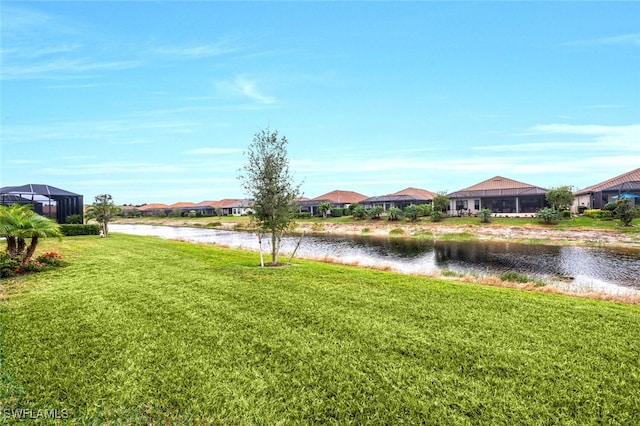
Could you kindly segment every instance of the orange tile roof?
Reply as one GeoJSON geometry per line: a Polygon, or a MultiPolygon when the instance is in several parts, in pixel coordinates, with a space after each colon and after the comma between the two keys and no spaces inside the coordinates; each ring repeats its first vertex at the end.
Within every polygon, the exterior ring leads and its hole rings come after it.
{"type": "Polygon", "coordinates": [[[186,208],[195,206],[196,205],[192,202],[178,202],[167,206],[170,208],[186,208]]]}
{"type": "Polygon", "coordinates": [[[593,192],[597,192],[623,184],[627,182],[640,182],[640,168],[639,168],[623,174],[607,180],[595,185],[590,186],[576,192],[575,195],[581,195],[593,192]]]}
{"type": "Polygon", "coordinates": [[[142,206],[138,209],[142,211],[157,209],[165,209],[170,208],[168,205],[160,203],[150,203],[152,204],[147,204],[143,206],[142,206]]]}
{"type": "Polygon", "coordinates": [[[412,196],[419,199],[427,199],[425,200],[433,199],[437,194],[427,190],[409,187],[394,193],[391,195],[407,195],[412,196]]]}
{"type": "Polygon", "coordinates": [[[359,193],[351,191],[335,190],[317,197],[313,198],[313,200],[318,201],[328,200],[335,203],[340,203],[351,204],[358,203],[368,198],[368,197],[359,193]]]}
{"type": "Polygon", "coordinates": [[[472,191],[495,190],[529,188],[533,188],[536,186],[499,176],[496,176],[472,186],[465,188],[459,191],[472,191]]]}

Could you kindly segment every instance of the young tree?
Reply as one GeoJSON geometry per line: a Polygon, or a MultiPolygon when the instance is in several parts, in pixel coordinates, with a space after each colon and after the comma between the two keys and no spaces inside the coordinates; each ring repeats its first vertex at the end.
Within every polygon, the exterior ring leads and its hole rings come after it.
{"type": "Polygon", "coordinates": [[[295,204],[300,195],[300,184],[295,184],[289,172],[289,161],[287,153],[287,141],[285,137],[278,138],[278,133],[267,129],[256,133],[246,153],[247,161],[243,168],[239,177],[249,197],[252,201],[253,219],[257,224],[260,240],[263,233],[271,233],[271,246],[272,264],[277,265],[282,235],[289,229],[295,218],[295,204]]]}
{"type": "Polygon", "coordinates": [[[95,197],[92,207],[92,214],[95,219],[102,227],[102,233],[104,237],[108,237],[108,224],[118,212],[120,208],[116,207],[110,194],[102,194],[95,197]]]}
{"type": "Polygon", "coordinates": [[[449,198],[446,192],[438,192],[436,196],[435,196],[432,201],[433,207],[431,208],[435,211],[444,212],[449,208],[449,198]]]}
{"type": "Polygon", "coordinates": [[[620,220],[620,224],[623,226],[629,226],[638,213],[632,204],[630,199],[625,199],[619,198],[616,203],[616,207],[613,211],[614,217],[620,220]]]}
{"type": "Polygon", "coordinates": [[[570,209],[572,205],[575,198],[572,191],[571,186],[562,186],[548,190],[545,196],[548,204],[555,210],[561,211],[570,209]]]}
{"type": "Polygon", "coordinates": [[[319,213],[322,215],[323,219],[326,219],[327,217],[328,212],[331,211],[332,206],[330,202],[323,202],[318,204],[317,208],[319,213]]]}

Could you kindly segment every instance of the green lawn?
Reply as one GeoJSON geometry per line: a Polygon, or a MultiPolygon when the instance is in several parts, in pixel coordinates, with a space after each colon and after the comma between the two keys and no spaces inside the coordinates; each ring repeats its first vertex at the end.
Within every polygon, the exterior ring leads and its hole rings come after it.
{"type": "Polygon", "coordinates": [[[115,234],[108,238],[78,237],[43,242],[42,250],[58,250],[71,263],[67,267],[2,282],[4,300],[0,301],[0,408],[64,409],[81,424],[412,424],[507,424],[640,424],[640,308],[636,306],[401,275],[393,273],[303,261],[284,268],[258,268],[258,254],[202,245],[115,234]]]}

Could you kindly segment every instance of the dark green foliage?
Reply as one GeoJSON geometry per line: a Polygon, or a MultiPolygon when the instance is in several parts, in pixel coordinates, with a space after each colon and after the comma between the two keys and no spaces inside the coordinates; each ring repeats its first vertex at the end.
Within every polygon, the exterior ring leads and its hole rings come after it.
{"type": "Polygon", "coordinates": [[[101,229],[100,225],[92,224],[87,225],[77,224],[61,224],[60,229],[62,235],[67,236],[93,235],[99,235],[101,229]]]}
{"type": "Polygon", "coordinates": [[[558,210],[562,210],[569,209],[574,201],[574,197],[573,192],[571,186],[562,186],[548,190],[545,196],[547,202],[553,209],[558,210]]]}
{"type": "Polygon", "coordinates": [[[379,220],[381,216],[385,209],[381,206],[375,206],[369,209],[368,210],[368,214],[371,219],[375,220],[379,220]]]}
{"type": "Polygon", "coordinates": [[[83,219],[82,215],[78,214],[74,214],[66,217],[66,223],[69,224],[83,224],[83,219]]]}
{"type": "Polygon", "coordinates": [[[412,204],[405,207],[404,212],[404,216],[408,219],[412,221],[416,221],[418,219],[419,215],[419,210],[417,206],[412,204]]]}
{"type": "Polygon", "coordinates": [[[389,222],[390,221],[398,221],[402,216],[402,210],[398,208],[394,207],[390,208],[387,212],[389,222]]]}
{"type": "Polygon", "coordinates": [[[630,199],[619,199],[616,203],[616,207],[613,212],[613,216],[620,221],[621,226],[629,226],[633,220],[633,219],[637,217],[638,212],[632,204],[630,199]]]}
{"type": "Polygon", "coordinates": [[[431,211],[430,216],[432,221],[434,222],[438,222],[442,220],[444,216],[444,214],[439,210],[435,209],[431,211]]]}
{"type": "Polygon", "coordinates": [[[438,192],[436,196],[434,198],[432,202],[433,203],[432,208],[434,210],[441,211],[439,212],[444,212],[448,210],[450,202],[449,198],[446,192],[438,192]]]}
{"type": "Polygon", "coordinates": [[[367,210],[363,207],[359,205],[358,205],[353,209],[352,213],[353,219],[358,220],[363,220],[367,218],[368,214],[367,210]]]}
{"type": "Polygon", "coordinates": [[[587,209],[588,211],[588,207],[584,206],[580,206],[577,208],[578,214],[584,214],[587,209]]]}
{"type": "Polygon", "coordinates": [[[2,278],[14,276],[16,272],[20,266],[20,262],[18,258],[11,256],[8,252],[4,251],[5,252],[0,252],[0,278],[2,278]]]}
{"type": "Polygon", "coordinates": [[[340,208],[332,208],[331,211],[331,216],[334,217],[340,217],[344,216],[345,213],[344,213],[346,209],[340,208]]]}
{"type": "Polygon", "coordinates": [[[618,206],[617,202],[610,202],[606,204],[605,205],[602,209],[603,210],[609,211],[613,212],[617,207],[618,206]]]}
{"type": "Polygon", "coordinates": [[[571,218],[571,212],[568,210],[563,210],[561,213],[563,219],[567,219],[571,218]]]}

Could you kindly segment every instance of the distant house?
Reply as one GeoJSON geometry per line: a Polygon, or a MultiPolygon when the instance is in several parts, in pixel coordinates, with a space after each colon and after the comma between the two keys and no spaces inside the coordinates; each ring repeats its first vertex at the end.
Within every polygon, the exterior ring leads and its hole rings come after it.
{"type": "Polygon", "coordinates": [[[138,208],[138,209],[143,216],[151,216],[166,215],[171,212],[171,207],[165,204],[159,203],[152,203],[150,204],[146,204],[138,208]]]}
{"type": "Polygon", "coordinates": [[[20,186],[9,186],[0,188],[0,205],[10,205],[16,203],[25,205],[29,204],[35,212],[51,219],[55,219],[57,223],[62,224],[66,223],[67,217],[74,215],[80,215],[82,218],[84,213],[83,196],[45,184],[28,184],[20,186]]]}
{"type": "Polygon", "coordinates": [[[436,194],[427,190],[409,187],[403,190],[387,195],[370,197],[360,202],[361,205],[366,208],[370,208],[378,206],[382,207],[385,211],[391,208],[398,208],[404,210],[404,208],[410,205],[431,204],[436,194]]]}
{"type": "Polygon", "coordinates": [[[253,213],[251,200],[245,199],[226,199],[221,201],[220,201],[217,207],[220,216],[226,216],[230,215],[235,216],[244,216],[253,213]]]}
{"type": "Polygon", "coordinates": [[[581,206],[591,209],[599,209],[608,203],[612,202],[621,197],[633,199],[635,204],[639,204],[638,198],[640,198],[640,168],[631,171],[578,191],[574,193],[575,197],[573,208],[574,212],[581,206]]]}
{"type": "Polygon", "coordinates": [[[302,200],[298,203],[301,212],[309,212],[312,216],[316,214],[318,205],[322,203],[330,203],[333,208],[347,208],[352,204],[357,204],[368,198],[367,196],[353,191],[335,190],[328,193],[321,195],[310,200],[302,200]]]}
{"type": "Polygon", "coordinates": [[[497,176],[474,185],[449,194],[451,215],[465,215],[474,214],[484,208],[491,210],[495,213],[516,214],[532,214],[546,205],[545,195],[547,191],[546,189],[499,176],[497,176]]]}

